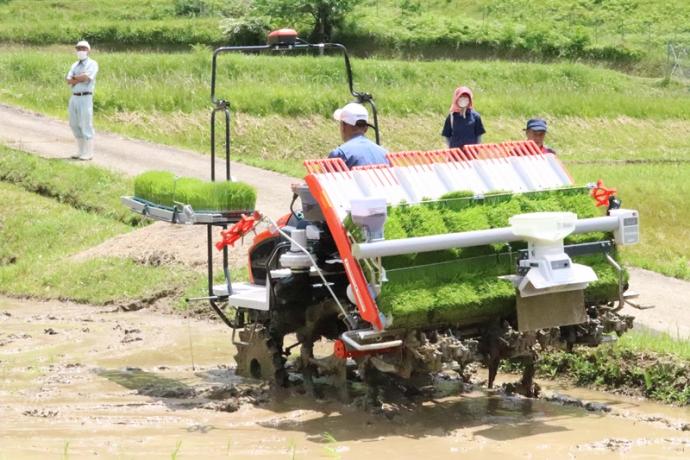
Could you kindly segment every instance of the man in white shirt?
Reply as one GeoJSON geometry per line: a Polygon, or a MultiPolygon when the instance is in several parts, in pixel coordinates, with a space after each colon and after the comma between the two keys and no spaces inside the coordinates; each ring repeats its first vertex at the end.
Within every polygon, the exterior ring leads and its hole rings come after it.
{"type": "Polygon", "coordinates": [[[68,106],[70,126],[78,143],[78,153],[71,158],[82,160],[91,160],[93,156],[93,139],[94,135],[93,124],[93,96],[95,85],[95,79],[98,72],[98,66],[97,62],[89,58],[90,46],[87,41],[81,40],[75,46],[78,59],[71,67],[66,77],[67,84],[71,87],[71,95],[68,106]]]}

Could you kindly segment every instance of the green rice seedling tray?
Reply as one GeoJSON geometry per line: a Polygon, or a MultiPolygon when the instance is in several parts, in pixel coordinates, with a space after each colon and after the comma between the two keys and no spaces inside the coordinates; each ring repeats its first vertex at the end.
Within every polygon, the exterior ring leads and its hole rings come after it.
{"type": "Polygon", "coordinates": [[[177,177],[171,173],[163,171],[150,171],[137,176],[134,181],[134,197],[122,197],[122,202],[132,210],[155,219],[178,223],[227,223],[239,221],[241,215],[253,212],[256,200],[256,193],[253,187],[241,182],[219,181],[203,181],[195,178],[177,177]]]}
{"type": "MultiPolygon", "coordinates": [[[[527,248],[525,242],[508,243],[382,258],[382,264],[386,271],[387,279],[377,300],[380,310],[392,320],[392,327],[412,328],[445,325],[459,325],[477,322],[484,318],[511,315],[515,313],[516,291],[511,282],[499,277],[515,273],[519,250],[527,248]]],[[[603,214],[596,206],[586,187],[573,187],[565,189],[517,194],[498,192],[477,196],[461,191],[446,195],[439,200],[413,205],[404,204],[389,208],[384,233],[386,239],[393,239],[506,227],[511,216],[527,212],[568,211],[576,213],[579,218],[597,217],[603,214]]],[[[585,290],[585,301],[591,304],[600,304],[618,299],[619,282],[617,273],[601,254],[574,257],[574,262],[591,266],[600,278],[585,290]]],[[[611,235],[600,231],[566,237],[565,245],[612,239],[611,235]]],[[[350,222],[345,222],[354,238],[360,242],[361,235],[350,222]]]]}
{"type": "Polygon", "coordinates": [[[132,196],[123,196],[120,201],[131,210],[152,219],[177,224],[232,224],[240,221],[243,215],[251,214],[254,211],[210,212],[206,211],[198,212],[194,211],[191,207],[187,207],[180,205],[176,205],[172,207],[166,207],[132,196]]]}
{"type": "Polygon", "coordinates": [[[204,211],[220,212],[253,210],[256,202],[256,192],[254,188],[242,182],[218,181],[204,181],[195,178],[177,177],[171,173],[162,171],[150,171],[137,176],[134,181],[134,196],[152,203],[165,207],[173,207],[178,204],[189,205],[197,212],[204,211]]]}

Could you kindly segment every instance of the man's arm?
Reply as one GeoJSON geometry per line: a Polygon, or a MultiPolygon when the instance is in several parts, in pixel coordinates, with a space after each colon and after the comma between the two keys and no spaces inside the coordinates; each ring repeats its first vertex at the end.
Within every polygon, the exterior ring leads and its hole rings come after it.
{"type": "Polygon", "coordinates": [[[73,65],[72,65],[66,76],[66,81],[70,86],[74,86],[77,82],[74,79],[74,75],[73,71],[75,66],[73,65]]]}
{"type": "Polygon", "coordinates": [[[83,73],[75,76],[73,74],[73,70],[69,70],[67,82],[72,86],[78,83],[87,82],[95,78],[98,71],[98,66],[96,62],[91,60],[86,66],[83,73]]]}
{"type": "Polygon", "coordinates": [[[89,59],[86,63],[84,71],[78,76],[84,79],[79,81],[86,82],[95,79],[97,73],[99,69],[96,61],[89,59]]]}

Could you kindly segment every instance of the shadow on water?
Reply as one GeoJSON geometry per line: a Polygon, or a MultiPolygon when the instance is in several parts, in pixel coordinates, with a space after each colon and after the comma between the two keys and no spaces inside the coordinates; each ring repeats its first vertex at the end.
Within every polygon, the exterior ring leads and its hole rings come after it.
{"type": "MultiPolygon", "coordinates": [[[[585,417],[603,417],[588,412],[582,408],[563,405],[543,400],[493,394],[478,390],[450,397],[446,395],[417,397],[395,404],[396,410],[388,417],[367,412],[355,404],[343,404],[331,397],[320,401],[308,396],[297,386],[272,393],[259,407],[277,414],[308,410],[316,414],[313,418],[290,417],[257,421],[257,425],[269,429],[304,433],[312,439],[321,439],[326,432],[339,441],[373,441],[381,437],[397,436],[415,439],[439,436],[461,429],[478,428],[473,434],[497,441],[505,441],[543,434],[569,431],[567,420],[585,417]]],[[[100,376],[138,393],[161,401],[172,409],[181,410],[199,406],[198,395],[194,387],[177,380],[134,368],[121,370],[105,369],[94,371],[100,376]]],[[[253,382],[237,377],[232,370],[221,369],[195,374],[208,382],[227,384],[244,383],[251,387],[253,382]]],[[[192,426],[189,430],[205,433],[214,429],[214,426],[192,426]]]]}
{"type": "Polygon", "coordinates": [[[194,397],[196,393],[194,388],[178,380],[165,377],[136,368],[128,368],[124,369],[100,369],[93,371],[98,375],[131,390],[136,390],[138,394],[155,398],[175,400],[184,399],[194,397]]]}
{"type": "Polygon", "coordinates": [[[431,436],[441,436],[456,430],[471,428],[482,428],[472,433],[492,440],[503,441],[550,433],[570,431],[560,421],[584,417],[599,417],[580,408],[566,407],[546,401],[498,395],[474,395],[440,400],[424,399],[408,404],[389,419],[381,415],[373,415],[353,406],[335,408],[334,403],[316,404],[305,398],[290,398],[275,410],[282,412],[292,409],[310,409],[323,413],[318,417],[303,421],[291,420],[258,422],[265,428],[289,431],[299,431],[316,438],[326,432],[339,441],[356,440],[360,441],[375,440],[380,437],[397,436],[416,439],[431,436]]]}

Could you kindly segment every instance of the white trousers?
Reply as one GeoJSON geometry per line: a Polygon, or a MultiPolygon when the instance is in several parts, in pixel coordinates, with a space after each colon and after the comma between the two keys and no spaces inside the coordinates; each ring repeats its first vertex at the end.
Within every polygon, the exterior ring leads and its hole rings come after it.
{"type": "Polygon", "coordinates": [[[73,96],[70,97],[68,108],[69,112],[69,122],[75,138],[89,140],[94,137],[93,122],[93,95],[73,96]]]}

